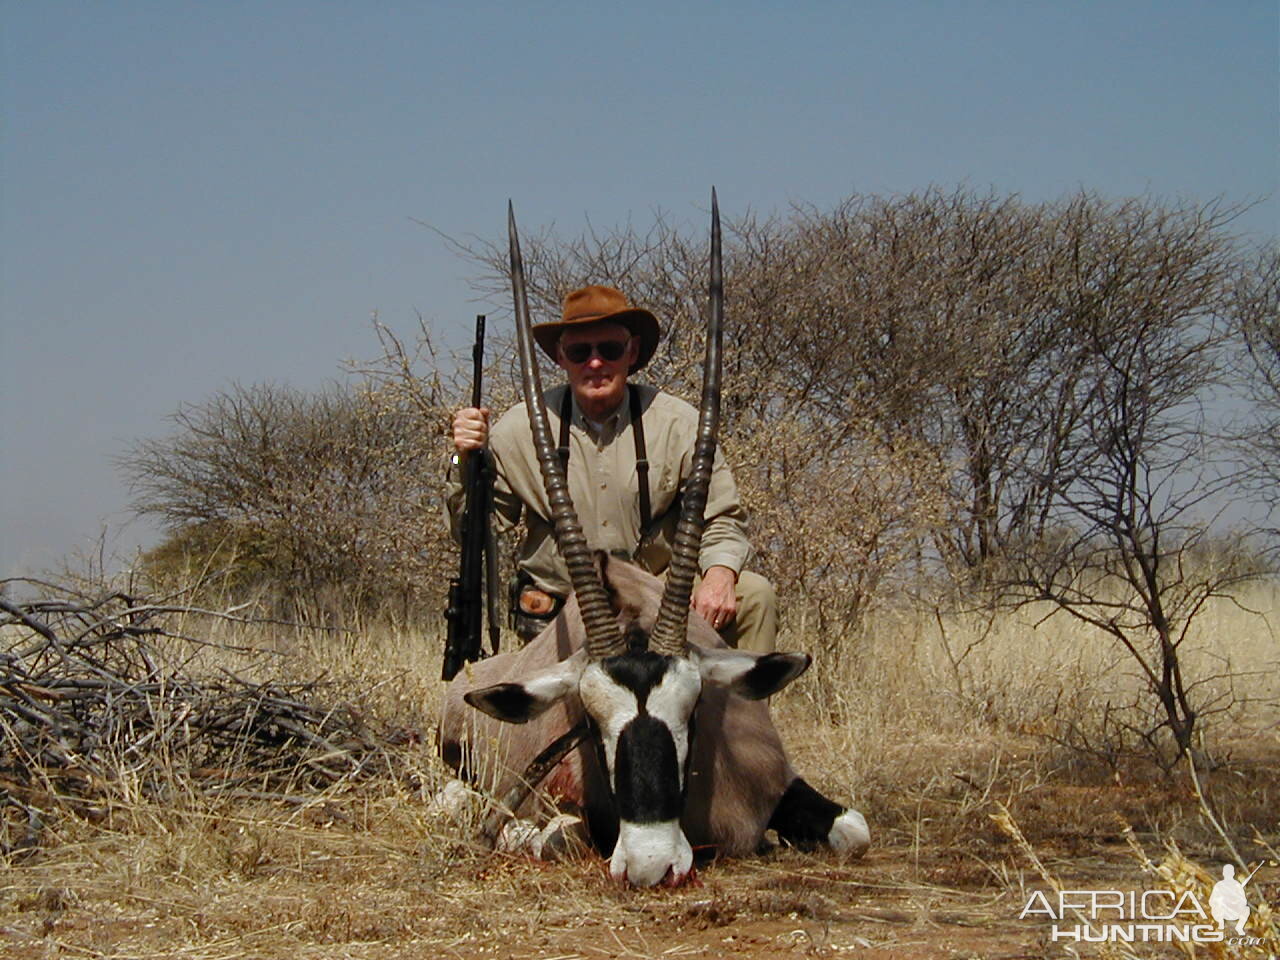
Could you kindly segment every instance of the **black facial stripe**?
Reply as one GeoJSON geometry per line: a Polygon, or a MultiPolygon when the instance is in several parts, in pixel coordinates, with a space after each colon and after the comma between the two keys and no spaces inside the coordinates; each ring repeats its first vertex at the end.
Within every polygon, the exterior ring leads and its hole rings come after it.
{"type": "Polygon", "coordinates": [[[636,698],[639,712],[645,714],[648,694],[663,680],[671,659],[647,650],[610,657],[601,661],[601,666],[607,675],[618,684],[633,693],[636,698]]]}
{"type": "Polygon", "coordinates": [[[616,748],[614,779],[619,815],[622,820],[633,823],[665,822],[679,818],[683,807],[679,778],[676,747],[670,731],[665,724],[646,714],[640,714],[622,729],[616,748]]]}
{"type": "Polygon", "coordinates": [[[638,626],[633,624],[625,633],[628,652],[634,655],[646,651],[648,646],[649,636],[638,626]]]}

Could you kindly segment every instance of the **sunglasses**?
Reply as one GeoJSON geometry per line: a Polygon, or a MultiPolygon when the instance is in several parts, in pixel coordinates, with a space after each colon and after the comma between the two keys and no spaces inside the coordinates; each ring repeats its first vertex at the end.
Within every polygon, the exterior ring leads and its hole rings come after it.
{"type": "Polygon", "coordinates": [[[578,365],[588,362],[593,355],[597,355],[606,362],[615,362],[622,358],[628,347],[630,339],[620,340],[613,339],[597,342],[578,342],[568,345],[562,345],[561,349],[564,356],[569,362],[578,365]]]}

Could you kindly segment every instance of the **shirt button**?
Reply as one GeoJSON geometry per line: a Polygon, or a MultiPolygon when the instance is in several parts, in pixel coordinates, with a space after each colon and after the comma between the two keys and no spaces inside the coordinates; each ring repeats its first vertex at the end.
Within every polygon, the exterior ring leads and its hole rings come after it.
{"type": "Polygon", "coordinates": [[[602,490],[607,489],[608,486],[607,483],[601,483],[600,487],[602,490]]]}
{"type": "Polygon", "coordinates": [[[606,527],[609,525],[609,521],[606,519],[602,521],[601,525],[606,527]]]}

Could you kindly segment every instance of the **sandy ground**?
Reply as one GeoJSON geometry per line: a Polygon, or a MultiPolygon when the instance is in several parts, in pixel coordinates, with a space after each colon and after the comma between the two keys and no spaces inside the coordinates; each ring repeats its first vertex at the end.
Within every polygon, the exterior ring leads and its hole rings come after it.
{"type": "MultiPolygon", "coordinates": [[[[1030,889],[1042,887],[1012,845],[993,843],[985,858],[957,848],[879,847],[858,863],[842,864],[830,856],[783,850],[761,857],[703,867],[696,882],[678,890],[626,890],[610,882],[599,859],[550,864],[494,855],[448,869],[415,868],[411,860],[372,837],[366,849],[312,845],[292,864],[267,853],[234,875],[130,886],[127,869],[113,885],[87,876],[60,884],[36,882],[35,865],[8,872],[2,941],[5,956],[20,960],[51,957],[326,958],[533,958],[563,960],[606,958],[848,956],[874,960],[932,958],[1045,958],[1098,955],[1049,943],[1047,923],[1018,917],[1030,889]]],[[[1123,840],[1111,839],[1086,856],[1062,857],[1060,844],[1038,846],[1037,852],[1069,886],[1132,889],[1143,885],[1142,873],[1123,840]]],[[[1280,901],[1280,868],[1266,868],[1256,879],[1258,894],[1280,901]]],[[[1136,951],[1139,956],[1181,956],[1166,946],[1136,951]]]]}

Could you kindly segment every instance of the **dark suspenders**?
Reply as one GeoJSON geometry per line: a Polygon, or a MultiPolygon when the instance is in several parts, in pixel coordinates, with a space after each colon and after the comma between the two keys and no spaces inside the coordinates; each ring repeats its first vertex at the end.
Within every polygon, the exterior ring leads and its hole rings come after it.
{"type": "MultiPolygon", "coordinates": [[[[652,521],[649,479],[649,463],[647,459],[639,392],[637,385],[628,384],[631,413],[631,423],[634,437],[642,538],[648,530],[652,521]]],[[[560,411],[560,429],[558,453],[563,467],[567,474],[572,406],[572,391],[566,388],[560,411]]]]}
{"type": "Polygon", "coordinates": [[[647,532],[652,522],[649,480],[649,470],[641,410],[639,388],[634,385],[628,385],[629,389],[637,470],[641,537],[647,532]]]}

